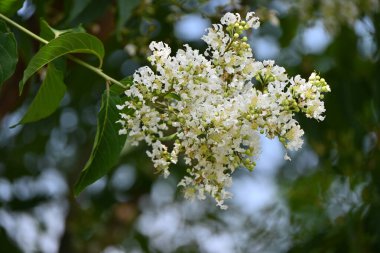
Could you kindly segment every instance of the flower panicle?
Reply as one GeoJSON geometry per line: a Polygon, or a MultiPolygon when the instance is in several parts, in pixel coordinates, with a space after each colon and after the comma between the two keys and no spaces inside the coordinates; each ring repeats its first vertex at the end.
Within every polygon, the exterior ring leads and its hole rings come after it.
{"type": "Polygon", "coordinates": [[[283,67],[275,65],[274,61],[257,61],[253,56],[252,50],[247,42],[246,31],[250,29],[256,29],[260,26],[259,18],[251,11],[243,21],[239,14],[227,13],[221,18],[220,24],[214,24],[202,38],[209,45],[203,54],[187,45],[172,55],[171,48],[163,42],[151,42],[152,55],[148,58],[153,68],[146,66],[140,68],[133,74],[133,84],[125,92],[129,99],[123,104],[118,106],[120,110],[120,134],[128,134],[132,144],[136,145],[141,141],[145,141],[151,148],[147,153],[157,171],[167,177],[170,173],[170,167],[178,162],[178,158],[182,154],[184,162],[188,167],[186,176],[177,185],[183,187],[185,197],[204,199],[207,194],[212,196],[223,210],[227,207],[224,201],[232,196],[226,189],[232,185],[231,174],[239,167],[244,167],[251,171],[255,168],[255,162],[260,152],[260,133],[269,138],[278,138],[288,150],[298,150],[303,144],[302,136],[304,132],[294,117],[296,113],[303,113],[308,117],[323,121],[325,109],[323,100],[325,92],[330,92],[330,86],[314,71],[307,81],[299,76],[289,77],[283,67]]]}

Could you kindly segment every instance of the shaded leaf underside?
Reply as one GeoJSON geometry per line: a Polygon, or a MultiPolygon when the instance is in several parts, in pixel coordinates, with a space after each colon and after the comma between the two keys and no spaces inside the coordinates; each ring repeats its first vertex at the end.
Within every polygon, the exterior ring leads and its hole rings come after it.
{"type": "Polygon", "coordinates": [[[58,107],[66,91],[66,87],[63,81],[64,76],[62,71],[58,70],[53,63],[48,65],[47,72],[46,76],[36,96],[22,119],[19,123],[20,124],[28,123],[42,119],[52,114],[58,107]]]}
{"type": "Polygon", "coordinates": [[[98,122],[96,135],[91,155],[80,175],[79,179],[75,186],[74,192],[76,196],[86,187],[107,174],[118,161],[120,153],[126,141],[126,135],[119,135],[119,126],[116,122],[119,117],[119,111],[115,106],[121,102],[119,96],[111,95],[108,89],[103,93],[101,107],[98,116],[98,122]]]}

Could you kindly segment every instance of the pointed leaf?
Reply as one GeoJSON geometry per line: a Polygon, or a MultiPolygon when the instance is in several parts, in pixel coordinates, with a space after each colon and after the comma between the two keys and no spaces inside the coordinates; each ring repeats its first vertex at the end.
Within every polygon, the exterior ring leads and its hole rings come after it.
{"type": "Polygon", "coordinates": [[[13,34],[14,33],[9,32],[9,31],[4,23],[0,21],[0,88],[3,83],[6,80],[14,73],[18,59],[17,47],[15,38],[13,34]]]}
{"type": "Polygon", "coordinates": [[[40,49],[34,56],[29,63],[26,69],[22,80],[19,86],[21,94],[22,92],[23,86],[30,77],[41,68],[48,63],[61,56],[72,53],[86,53],[95,55],[100,61],[100,65],[101,67],[104,55],[104,48],[102,42],[97,38],[89,34],[85,33],[66,33],[52,40],[47,44],[40,49]]]}
{"type": "Polygon", "coordinates": [[[40,37],[48,41],[50,41],[59,36],[56,36],[53,30],[49,24],[43,19],[41,17],[40,22],[40,37]]]}
{"type": "Polygon", "coordinates": [[[60,102],[64,96],[66,91],[66,87],[63,81],[64,76],[62,71],[58,70],[51,62],[48,67],[46,76],[36,96],[25,114],[19,124],[23,124],[39,120],[44,118],[52,114],[59,106],[60,102]]]}
{"type": "Polygon", "coordinates": [[[119,126],[116,122],[119,117],[119,112],[116,105],[121,103],[119,96],[111,95],[108,88],[102,97],[102,102],[100,111],[98,115],[98,122],[97,131],[91,155],[84,168],[81,173],[80,177],[75,186],[74,193],[77,195],[88,186],[108,173],[118,161],[120,153],[126,141],[126,135],[119,135],[119,126]]]}
{"type": "Polygon", "coordinates": [[[85,33],[85,29],[80,25],[76,27],[68,29],[60,30],[53,28],[43,19],[41,19],[40,22],[40,36],[46,40],[50,41],[51,40],[60,36],[66,33],[70,33],[77,32],[85,33]]]}

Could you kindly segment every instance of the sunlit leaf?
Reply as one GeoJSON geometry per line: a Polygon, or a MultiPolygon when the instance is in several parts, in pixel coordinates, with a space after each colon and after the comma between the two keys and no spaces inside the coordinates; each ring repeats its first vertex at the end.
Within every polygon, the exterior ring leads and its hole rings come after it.
{"type": "Polygon", "coordinates": [[[9,31],[4,23],[0,21],[0,88],[3,83],[6,80],[14,73],[18,59],[17,47],[15,38],[13,34],[9,31]]]}
{"type": "Polygon", "coordinates": [[[26,82],[31,76],[45,65],[50,62],[66,54],[75,53],[86,53],[95,55],[100,61],[100,65],[101,67],[104,55],[104,48],[102,42],[97,38],[89,34],[85,33],[66,33],[52,40],[38,51],[31,60],[24,73],[23,79],[20,83],[19,87],[20,89],[20,94],[26,82]]]}
{"type": "Polygon", "coordinates": [[[0,0],[0,13],[10,16],[14,15],[15,14],[17,10],[21,8],[24,2],[24,0],[0,0]]]}
{"type": "Polygon", "coordinates": [[[49,64],[47,70],[46,76],[35,98],[22,119],[19,123],[20,124],[28,123],[42,119],[52,114],[58,107],[66,91],[66,87],[63,81],[64,76],[62,71],[58,70],[53,64],[49,64]]]}
{"type": "Polygon", "coordinates": [[[116,122],[119,117],[119,112],[115,105],[122,103],[119,96],[111,94],[111,91],[107,89],[103,95],[100,111],[98,115],[97,131],[91,155],[84,168],[81,173],[80,177],[75,186],[74,193],[77,195],[88,186],[108,173],[118,161],[120,153],[126,141],[126,135],[118,135],[119,126],[116,122]]]}

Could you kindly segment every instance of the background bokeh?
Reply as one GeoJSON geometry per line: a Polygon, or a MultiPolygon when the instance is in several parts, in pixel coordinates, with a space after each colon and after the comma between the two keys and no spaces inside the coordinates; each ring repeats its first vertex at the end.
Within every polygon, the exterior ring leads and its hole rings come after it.
{"type": "MultiPolygon", "coordinates": [[[[153,40],[167,42],[175,51],[186,43],[203,51],[205,44],[200,39],[206,27],[217,22],[225,11],[236,11],[245,16],[246,11],[255,11],[261,19],[262,26],[248,36],[257,60],[273,59],[288,70],[289,75],[300,74],[306,78],[316,69],[330,84],[332,91],[326,98],[326,120],[320,123],[300,116],[301,127],[305,130],[305,144],[301,151],[291,154],[292,162],[283,161],[284,151],[279,142],[262,138],[263,150],[255,172],[239,169],[234,175],[233,196],[227,211],[219,210],[212,200],[200,201],[185,201],[176,186],[184,172],[180,165],[174,169],[168,180],[154,173],[154,168],[145,153],[144,145],[134,148],[126,146],[119,164],[109,175],[92,185],[77,198],[73,198],[73,186],[90,153],[96,129],[96,116],[104,83],[102,79],[75,63],[69,64],[65,81],[68,91],[58,111],[48,118],[32,124],[11,128],[22,116],[42,81],[36,77],[25,89],[24,95],[18,97],[18,84],[24,68],[40,45],[15,29],[20,57],[15,75],[0,89],[0,252],[100,252],[104,253],[141,252],[205,252],[209,253],[250,252],[380,252],[380,2],[376,0],[259,0],[255,1],[233,0],[156,0],[95,0],[47,0],[27,0],[22,8],[12,18],[35,33],[39,33],[39,21],[41,17],[55,28],[64,29],[82,24],[86,30],[101,39],[106,47],[105,72],[119,79],[132,74],[136,68],[147,64],[148,44],[153,40]]],[[[83,58],[89,63],[95,59],[83,58]]]]}

